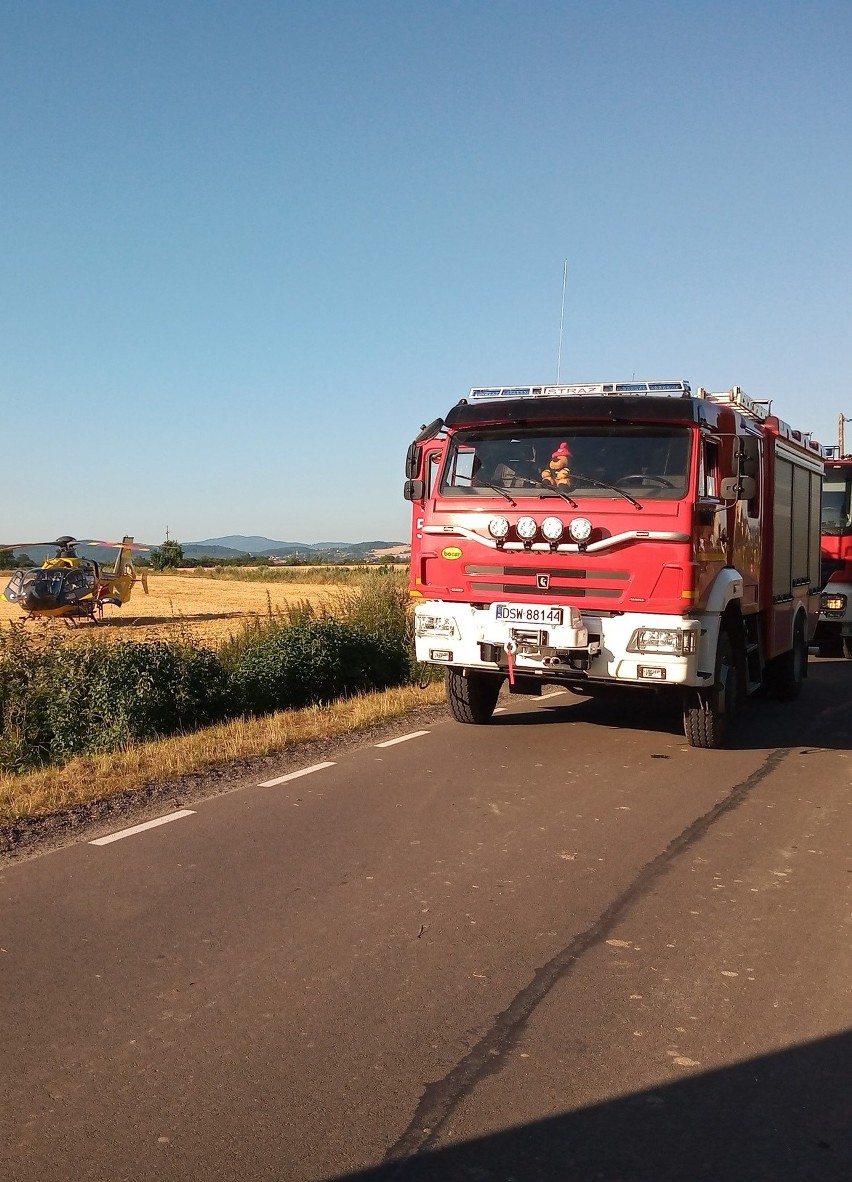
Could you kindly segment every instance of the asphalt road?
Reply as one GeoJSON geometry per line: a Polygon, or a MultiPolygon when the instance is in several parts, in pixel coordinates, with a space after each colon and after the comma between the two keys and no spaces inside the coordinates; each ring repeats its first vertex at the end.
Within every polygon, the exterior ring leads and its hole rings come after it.
{"type": "Polygon", "coordinates": [[[106,844],[79,843],[0,870],[0,1177],[6,1182],[228,1179],[309,1182],[334,1179],[585,1180],[738,1179],[852,1179],[852,828],[852,663],[814,660],[804,695],[794,704],[753,703],[731,749],[708,753],[686,747],[675,716],[656,704],[591,702],[568,695],[510,701],[489,727],[440,722],[389,746],[346,747],[308,774],[266,787],[251,785],[192,805],[189,813],[106,844]]]}

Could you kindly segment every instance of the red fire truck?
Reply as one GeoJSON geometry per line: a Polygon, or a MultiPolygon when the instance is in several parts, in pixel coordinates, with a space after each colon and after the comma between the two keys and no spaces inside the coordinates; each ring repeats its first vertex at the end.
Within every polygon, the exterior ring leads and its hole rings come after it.
{"type": "Polygon", "coordinates": [[[822,448],[735,387],[725,393],[693,392],[685,380],[623,383],[478,388],[422,430],[407,452],[405,497],[413,503],[411,583],[418,660],[445,666],[450,710],[459,722],[488,723],[505,680],[513,693],[538,695],[548,682],[587,694],[618,687],[652,688],[681,695],[686,738],[695,747],[718,747],[747,695],[764,686],[780,698],[795,697],[807,672],[808,646],[816,625],[820,582],[820,501],[824,464],[822,448]]]}
{"type": "Polygon", "coordinates": [[[852,659],[852,456],[840,456],[826,461],[821,520],[821,547],[823,590],[820,599],[819,617],[815,636],[821,656],[842,656],[852,659]]]}

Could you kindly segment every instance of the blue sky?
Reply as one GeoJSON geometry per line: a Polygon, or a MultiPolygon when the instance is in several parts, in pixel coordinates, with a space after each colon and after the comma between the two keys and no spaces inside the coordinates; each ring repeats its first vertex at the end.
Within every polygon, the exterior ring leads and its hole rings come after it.
{"type": "Polygon", "coordinates": [[[738,384],[796,425],[835,443],[838,413],[852,414],[852,70],[852,2],[536,2],[413,0],[196,0],[0,0],[0,362],[5,480],[0,539],[130,534],[152,542],[240,533],[309,541],[408,537],[408,507],[401,499],[404,450],[421,423],[442,414],[473,385],[552,381],[556,373],[563,260],[569,260],[561,380],[681,377],[716,390],[738,384]]]}

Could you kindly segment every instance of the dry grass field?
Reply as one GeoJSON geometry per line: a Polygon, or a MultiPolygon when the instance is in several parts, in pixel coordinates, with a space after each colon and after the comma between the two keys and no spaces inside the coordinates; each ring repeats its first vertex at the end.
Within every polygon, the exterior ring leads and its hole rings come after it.
{"type": "MultiPolygon", "coordinates": [[[[93,633],[112,639],[141,641],[152,639],[189,638],[214,646],[228,638],[246,618],[268,612],[270,603],[274,611],[305,600],[316,606],[332,602],[343,590],[334,585],[239,581],[232,579],[197,578],[190,575],[149,573],[149,594],[145,596],[140,582],[135,587],[130,601],[121,608],[105,607],[103,625],[81,621],[73,631],[81,635],[93,633]]],[[[29,626],[35,629],[52,629],[64,634],[73,630],[62,619],[34,621],[29,626]]],[[[0,625],[23,618],[20,609],[0,599],[0,625]]]]}

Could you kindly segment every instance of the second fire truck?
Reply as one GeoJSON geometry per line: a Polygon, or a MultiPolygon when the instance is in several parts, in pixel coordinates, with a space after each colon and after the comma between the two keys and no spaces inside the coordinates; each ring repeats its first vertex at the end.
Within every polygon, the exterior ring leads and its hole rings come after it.
{"type": "Polygon", "coordinates": [[[852,456],[839,455],[826,461],[826,467],[821,518],[823,590],[820,599],[820,610],[815,639],[821,656],[842,656],[852,659],[852,456]]]}
{"type": "Polygon", "coordinates": [[[405,496],[413,506],[411,589],[414,598],[417,659],[445,667],[450,710],[461,723],[489,722],[504,681],[514,693],[539,694],[547,682],[588,694],[618,687],[652,688],[680,695],[686,738],[695,747],[718,747],[747,696],[763,687],[783,699],[796,696],[807,673],[808,647],[816,626],[820,584],[820,503],[824,464],[821,446],[736,388],[723,393],[693,392],[686,381],[477,388],[422,431],[407,452],[405,496]]]}

